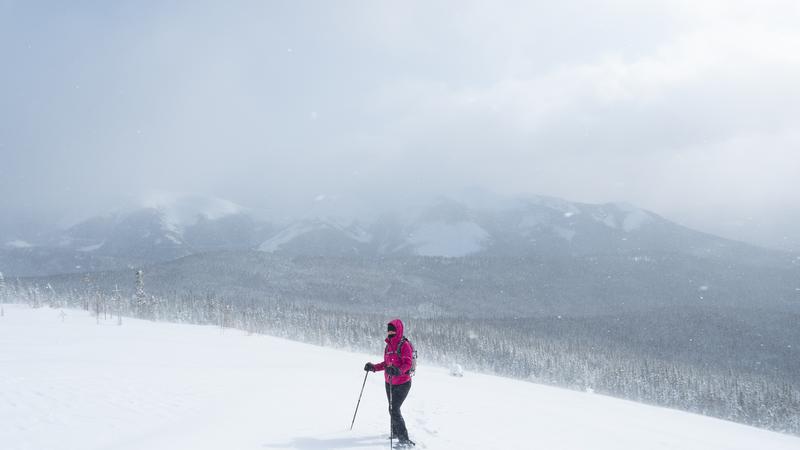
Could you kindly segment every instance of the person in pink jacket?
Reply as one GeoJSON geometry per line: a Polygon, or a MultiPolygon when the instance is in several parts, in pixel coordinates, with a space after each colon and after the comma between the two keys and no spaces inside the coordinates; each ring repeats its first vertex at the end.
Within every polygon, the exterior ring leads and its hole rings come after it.
{"type": "Polygon", "coordinates": [[[370,371],[384,371],[386,392],[389,405],[392,435],[397,438],[401,446],[413,446],[414,444],[409,438],[405,423],[401,413],[401,407],[411,388],[411,377],[408,372],[412,368],[413,354],[412,346],[403,336],[404,327],[401,320],[397,319],[388,322],[386,344],[383,361],[376,364],[367,362],[363,370],[370,371]]]}

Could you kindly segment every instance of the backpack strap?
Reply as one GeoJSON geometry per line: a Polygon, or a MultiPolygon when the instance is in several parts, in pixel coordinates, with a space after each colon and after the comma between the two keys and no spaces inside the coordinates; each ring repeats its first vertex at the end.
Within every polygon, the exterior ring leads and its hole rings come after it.
{"type": "Polygon", "coordinates": [[[403,350],[403,344],[408,343],[411,347],[411,351],[413,356],[414,348],[414,347],[408,339],[407,337],[403,336],[403,340],[401,340],[399,345],[397,347],[397,355],[398,357],[402,356],[403,350]]]}
{"type": "MultiPolygon", "coordinates": [[[[405,337],[404,336],[398,345],[396,351],[397,356],[401,356],[402,347],[405,342],[411,342],[405,337]]],[[[389,344],[385,345],[385,349],[384,353],[388,352],[388,346],[389,344]]]]}
{"type": "Polygon", "coordinates": [[[397,356],[400,357],[402,352],[402,348],[403,344],[407,342],[410,344],[410,341],[404,336],[398,346],[396,352],[397,356]]]}

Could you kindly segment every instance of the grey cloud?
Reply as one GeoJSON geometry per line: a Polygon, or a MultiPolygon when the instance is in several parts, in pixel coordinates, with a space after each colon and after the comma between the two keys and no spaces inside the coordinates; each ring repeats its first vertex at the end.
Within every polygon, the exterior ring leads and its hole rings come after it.
{"type": "Polygon", "coordinates": [[[270,2],[92,4],[0,2],[0,48],[7,57],[0,78],[0,150],[3,159],[0,207],[21,216],[95,210],[155,190],[208,193],[274,211],[289,211],[321,194],[370,198],[369,203],[478,185],[501,192],[555,195],[581,201],[629,201],[707,230],[770,244],[776,232],[750,232],[724,225],[739,217],[763,217],[762,231],[800,206],[795,182],[800,168],[795,131],[799,122],[800,33],[796,29],[800,13],[792,2],[638,2],[611,0],[588,5],[584,2],[406,2],[401,5],[369,2],[274,3],[270,2]]]}

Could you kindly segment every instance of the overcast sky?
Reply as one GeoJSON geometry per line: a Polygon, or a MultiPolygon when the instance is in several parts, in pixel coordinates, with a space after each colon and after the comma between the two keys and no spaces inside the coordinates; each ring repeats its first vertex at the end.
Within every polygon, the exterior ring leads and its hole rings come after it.
{"type": "Polygon", "coordinates": [[[319,195],[394,199],[477,186],[501,193],[550,195],[583,202],[626,201],[701,230],[772,246],[800,249],[800,2],[759,0],[488,2],[387,1],[49,2],[0,0],[0,207],[3,224],[30,218],[95,212],[154,191],[197,193],[222,197],[252,207],[280,210],[306,204],[319,195]]]}

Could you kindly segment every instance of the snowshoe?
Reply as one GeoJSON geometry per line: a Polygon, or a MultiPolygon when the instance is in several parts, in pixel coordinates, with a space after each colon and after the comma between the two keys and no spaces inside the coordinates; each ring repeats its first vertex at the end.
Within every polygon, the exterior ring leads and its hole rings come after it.
{"type": "Polygon", "coordinates": [[[415,445],[415,443],[409,439],[405,438],[407,439],[403,439],[399,440],[397,444],[395,444],[395,448],[398,449],[404,449],[413,448],[415,445]]]}

